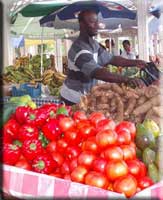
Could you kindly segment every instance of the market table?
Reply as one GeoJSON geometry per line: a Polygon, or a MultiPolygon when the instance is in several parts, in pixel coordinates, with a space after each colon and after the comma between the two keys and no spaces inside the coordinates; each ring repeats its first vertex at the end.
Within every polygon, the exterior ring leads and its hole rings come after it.
{"type": "MultiPolygon", "coordinates": [[[[81,199],[91,198],[95,198],[99,197],[101,199],[126,199],[124,195],[110,191],[104,190],[96,187],[92,187],[87,185],[74,182],[69,181],[71,180],[66,180],[43,174],[36,173],[19,168],[7,165],[3,165],[3,191],[9,195],[13,197],[20,198],[26,198],[28,197],[33,198],[36,200],[40,198],[44,198],[46,199],[51,197],[60,198],[73,199],[77,197],[81,199]]],[[[148,199],[163,200],[163,181],[162,181],[136,194],[133,199],[138,199],[136,198],[144,199],[142,198],[148,199]]]]}

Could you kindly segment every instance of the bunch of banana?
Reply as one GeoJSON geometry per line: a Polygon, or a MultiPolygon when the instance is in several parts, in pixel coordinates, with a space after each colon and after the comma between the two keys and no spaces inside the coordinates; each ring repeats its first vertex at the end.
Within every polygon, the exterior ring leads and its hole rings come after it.
{"type": "Polygon", "coordinates": [[[33,70],[28,67],[24,67],[24,74],[27,76],[31,79],[35,79],[35,75],[33,71],[33,70]]]}
{"type": "Polygon", "coordinates": [[[50,95],[55,96],[59,96],[60,87],[55,87],[51,85],[49,85],[48,88],[50,92],[50,95]]]}
{"type": "Polygon", "coordinates": [[[45,85],[49,85],[51,81],[53,78],[53,76],[55,72],[53,70],[49,69],[47,70],[45,70],[42,76],[42,83],[45,85]]]}
{"type": "Polygon", "coordinates": [[[29,58],[26,56],[22,57],[19,58],[20,66],[28,66],[29,64],[29,58]]]}
{"type": "Polygon", "coordinates": [[[9,84],[9,82],[14,83],[23,83],[31,81],[33,79],[35,79],[35,76],[32,70],[26,66],[27,67],[20,67],[17,69],[16,69],[13,67],[8,67],[6,73],[3,74],[3,79],[7,81],[9,84]]]}

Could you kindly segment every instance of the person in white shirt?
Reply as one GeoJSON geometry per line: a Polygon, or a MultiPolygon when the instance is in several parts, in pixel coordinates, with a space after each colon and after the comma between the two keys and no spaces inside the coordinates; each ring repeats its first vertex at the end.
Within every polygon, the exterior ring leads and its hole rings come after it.
{"type": "MultiPolygon", "coordinates": [[[[130,59],[136,59],[136,55],[135,54],[132,50],[131,45],[129,40],[125,40],[122,42],[124,50],[122,51],[121,55],[123,58],[130,59]]],[[[131,76],[137,73],[138,72],[138,68],[136,67],[131,67],[133,68],[127,67],[124,69],[123,70],[123,74],[129,76],[131,76]]]]}
{"type": "Polygon", "coordinates": [[[128,40],[124,40],[122,44],[123,44],[124,51],[123,49],[121,56],[128,59],[136,59],[136,55],[135,54],[132,50],[131,48],[130,41],[128,40]]]}

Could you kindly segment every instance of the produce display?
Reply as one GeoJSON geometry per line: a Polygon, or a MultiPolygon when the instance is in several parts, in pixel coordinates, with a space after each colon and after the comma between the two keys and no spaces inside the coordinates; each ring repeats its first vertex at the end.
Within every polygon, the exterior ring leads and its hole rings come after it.
{"type": "Polygon", "coordinates": [[[65,75],[59,72],[57,72],[53,70],[49,70],[51,69],[47,70],[46,70],[43,75],[42,78],[42,83],[45,85],[47,85],[51,95],[55,96],[59,96],[59,92],[61,85],[62,87],[63,82],[66,77],[65,75]]]}
{"type": "Polygon", "coordinates": [[[17,97],[11,97],[9,101],[3,105],[2,110],[3,112],[0,113],[0,129],[6,121],[10,118],[11,114],[13,114],[18,106],[28,106],[33,109],[36,108],[36,103],[33,101],[32,100],[30,96],[28,95],[23,95],[25,96],[17,97]]]}
{"type": "Polygon", "coordinates": [[[66,76],[63,74],[59,72],[49,69],[44,70],[42,76],[41,73],[40,67],[34,65],[30,66],[28,65],[26,66],[15,67],[13,66],[9,66],[5,68],[5,72],[1,78],[2,84],[7,84],[11,83],[16,84],[30,83],[31,84],[36,85],[38,82],[48,86],[51,95],[58,96],[59,94],[59,89],[63,82],[66,76]]]}
{"type": "Polygon", "coordinates": [[[82,96],[79,104],[78,105],[78,110],[83,110],[89,114],[90,113],[95,111],[99,111],[105,114],[105,116],[113,119],[117,122],[120,122],[124,120],[128,120],[136,123],[143,122],[144,119],[152,119],[159,124],[160,120],[161,113],[163,109],[160,109],[160,100],[161,96],[159,87],[154,85],[150,85],[149,87],[139,88],[134,88],[128,87],[124,85],[119,85],[115,83],[103,83],[97,85],[92,88],[90,92],[86,96],[82,96]]]}
{"type": "Polygon", "coordinates": [[[161,157],[162,153],[161,151],[163,143],[163,136],[161,135],[160,134],[160,130],[156,123],[153,120],[147,119],[141,124],[137,124],[136,141],[135,139],[137,150],[137,154],[139,158],[140,159],[144,162],[148,169],[148,173],[154,182],[158,182],[161,179],[163,179],[163,166],[161,161],[161,157]]]}
{"type": "MultiPolygon", "coordinates": [[[[33,109],[28,106],[18,106],[15,111],[5,123],[3,127],[3,139],[2,162],[6,164],[48,175],[77,182],[115,192],[124,194],[127,198],[131,197],[140,191],[150,186],[155,182],[161,180],[150,174],[152,171],[146,166],[147,162],[149,163],[148,157],[143,151],[143,161],[137,158],[137,148],[135,142],[135,136],[137,142],[137,135],[134,123],[127,121],[122,121],[118,123],[111,119],[106,117],[102,112],[94,112],[87,114],[82,111],[78,111],[72,112],[72,107],[49,103],[37,108],[33,109]]],[[[159,135],[158,131],[152,131],[151,135],[155,134],[155,137],[159,135]]],[[[143,126],[147,127],[144,122],[143,126]]],[[[153,164],[151,160],[149,164],[153,164]]],[[[151,169],[153,166],[149,165],[151,169]]]]}

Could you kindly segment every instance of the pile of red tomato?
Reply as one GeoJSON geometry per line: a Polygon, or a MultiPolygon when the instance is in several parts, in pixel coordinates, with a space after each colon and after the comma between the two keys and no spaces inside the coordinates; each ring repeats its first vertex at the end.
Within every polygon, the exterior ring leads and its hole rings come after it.
{"type": "Polygon", "coordinates": [[[147,175],[146,167],[143,162],[136,158],[136,147],[134,141],[136,130],[135,125],[129,121],[124,121],[116,125],[114,121],[106,118],[101,112],[94,112],[88,116],[83,112],[77,111],[70,115],[70,108],[67,115],[57,112],[60,106],[53,104],[46,104],[36,109],[32,109],[26,106],[18,107],[14,113],[3,127],[3,163],[30,170],[40,173],[48,174],[57,177],[70,180],[81,183],[125,194],[127,198],[132,196],[137,192],[146,188],[153,184],[152,180],[147,175]]]}

